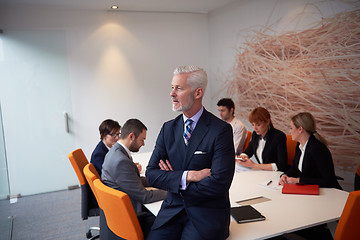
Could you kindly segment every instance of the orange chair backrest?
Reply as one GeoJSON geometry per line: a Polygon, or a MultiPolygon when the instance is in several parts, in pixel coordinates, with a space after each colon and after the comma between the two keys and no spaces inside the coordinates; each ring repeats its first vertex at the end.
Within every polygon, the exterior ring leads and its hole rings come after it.
{"type": "Polygon", "coordinates": [[[292,140],[292,139],[291,135],[286,135],[287,139],[286,143],[287,147],[287,151],[288,165],[292,165],[294,157],[295,157],[295,153],[297,144],[297,141],[292,140]]]}
{"type": "Polygon", "coordinates": [[[244,151],[248,146],[250,142],[252,134],[252,132],[248,131],[247,130],[247,135],[243,150],[244,153],[244,151]]]}
{"type": "Polygon", "coordinates": [[[81,148],[80,148],[73,151],[68,154],[68,157],[74,169],[79,181],[80,185],[82,185],[86,184],[86,180],[84,175],[83,172],[83,168],[89,163],[81,148]]]}
{"type": "Polygon", "coordinates": [[[89,163],[84,167],[83,172],[89,185],[91,189],[94,194],[100,208],[101,208],[101,201],[100,203],[99,198],[97,195],[96,190],[95,192],[94,182],[97,178],[98,179],[101,181],[101,179],[98,174],[98,173],[95,168],[93,164],[91,163],[89,163]]]}
{"type": "Polygon", "coordinates": [[[359,231],[360,217],[360,190],[356,191],[350,192],[344,208],[338,223],[335,233],[335,240],[337,240],[358,239],[360,235],[359,231]]]}
{"type": "Polygon", "coordinates": [[[107,224],[111,231],[118,236],[125,239],[132,240],[142,240],[144,239],[142,231],[139,222],[132,204],[129,197],[126,193],[120,191],[109,187],[103,184],[99,179],[95,179],[94,184],[95,190],[100,202],[101,208],[104,212],[107,224]]]}

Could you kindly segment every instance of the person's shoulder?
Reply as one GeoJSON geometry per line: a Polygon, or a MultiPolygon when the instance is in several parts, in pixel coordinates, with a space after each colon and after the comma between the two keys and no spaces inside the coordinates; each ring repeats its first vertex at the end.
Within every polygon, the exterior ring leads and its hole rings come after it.
{"type": "Polygon", "coordinates": [[[122,148],[122,147],[119,142],[115,142],[115,144],[111,147],[109,151],[112,151],[110,150],[114,151],[119,149],[122,148]]]}
{"type": "Polygon", "coordinates": [[[314,135],[311,135],[306,146],[306,150],[305,150],[307,154],[312,155],[320,159],[325,161],[332,158],[332,155],[328,147],[323,143],[317,139],[316,139],[314,135]],[[319,156],[323,156],[321,157],[319,158],[319,156]],[[328,157],[325,157],[326,156],[328,157]]]}
{"type": "Polygon", "coordinates": [[[212,113],[207,111],[207,110],[204,109],[204,111],[202,117],[206,120],[210,122],[210,124],[215,124],[220,127],[223,126],[232,126],[225,121],[216,116],[212,113]]]}
{"type": "Polygon", "coordinates": [[[314,135],[311,135],[309,138],[308,142],[309,148],[324,149],[328,150],[328,147],[323,143],[317,139],[316,138],[314,135]]]}
{"type": "Polygon", "coordinates": [[[98,144],[96,146],[94,150],[94,153],[96,150],[103,149],[103,147],[106,147],[104,143],[100,140],[98,144]]]}
{"type": "Polygon", "coordinates": [[[129,160],[129,157],[123,152],[126,151],[117,141],[105,156],[105,161],[110,161],[114,163],[116,162],[118,163],[124,160],[129,160]]]}
{"type": "Polygon", "coordinates": [[[272,128],[273,134],[277,136],[284,137],[286,138],[286,134],[282,131],[273,127],[272,128]]]}
{"type": "Polygon", "coordinates": [[[239,119],[235,117],[234,118],[232,121],[232,123],[233,121],[235,126],[245,127],[244,123],[239,119]]]}
{"type": "Polygon", "coordinates": [[[181,114],[176,117],[172,119],[165,122],[164,121],[163,127],[171,127],[175,124],[180,120],[182,120],[182,114],[181,114]]]}
{"type": "Polygon", "coordinates": [[[204,114],[204,118],[203,118],[206,125],[211,126],[212,131],[223,131],[227,130],[231,132],[232,132],[232,126],[228,123],[225,121],[224,121],[213,114],[209,112],[204,109],[203,116],[204,114]]]}
{"type": "Polygon", "coordinates": [[[92,158],[97,155],[100,154],[106,154],[108,150],[104,143],[101,140],[96,146],[92,153],[92,158]]]}
{"type": "Polygon", "coordinates": [[[115,154],[121,147],[121,146],[117,141],[110,149],[106,155],[105,158],[108,158],[115,154]]]}

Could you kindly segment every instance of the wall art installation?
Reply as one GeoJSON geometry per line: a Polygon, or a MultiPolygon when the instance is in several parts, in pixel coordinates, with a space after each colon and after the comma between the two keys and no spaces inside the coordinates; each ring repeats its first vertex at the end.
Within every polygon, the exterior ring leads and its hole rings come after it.
{"type": "Polygon", "coordinates": [[[334,161],[338,169],[355,169],[355,165],[359,164],[360,148],[360,9],[347,12],[342,12],[330,18],[323,18],[318,25],[302,31],[285,33],[274,35],[266,34],[262,31],[252,32],[239,49],[234,66],[227,81],[228,94],[233,98],[238,106],[236,114],[245,118],[255,106],[263,106],[270,111],[275,126],[288,134],[290,117],[299,112],[306,111],[311,112],[317,120],[318,132],[324,136],[330,144],[329,147],[333,155],[334,161]]]}

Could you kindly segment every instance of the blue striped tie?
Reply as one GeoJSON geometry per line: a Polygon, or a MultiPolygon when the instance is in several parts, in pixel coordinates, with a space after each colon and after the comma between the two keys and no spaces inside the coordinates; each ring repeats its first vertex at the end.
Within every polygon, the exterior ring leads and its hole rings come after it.
{"type": "Polygon", "coordinates": [[[193,121],[194,120],[188,119],[185,122],[185,128],[183,136],[184,138],[185,143],[187,146],[190,139],[191,135],[193,129],[192,129],[191,125],[193,121]]]}

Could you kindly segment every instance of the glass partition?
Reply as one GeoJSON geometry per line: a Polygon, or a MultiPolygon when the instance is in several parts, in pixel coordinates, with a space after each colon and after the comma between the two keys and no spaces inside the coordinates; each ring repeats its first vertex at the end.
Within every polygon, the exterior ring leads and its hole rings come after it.
{"type": "Polygon", "coordinates": [[[2,116],[1,109],[1,102],[0,105],[0,227],[1,239],[10,239],[12,228],[12,220],[10,208],[10,202],[8,198],[9,194],[9,182],[7,166],[6,153],[5,144],[5,140],[3,132],[2,116]]]}

